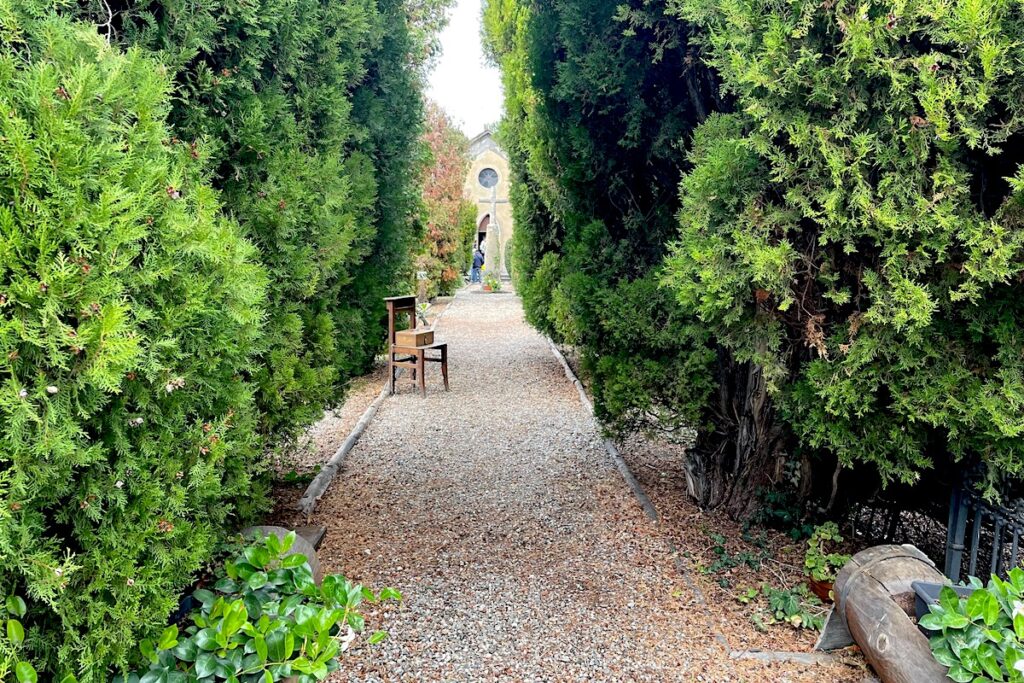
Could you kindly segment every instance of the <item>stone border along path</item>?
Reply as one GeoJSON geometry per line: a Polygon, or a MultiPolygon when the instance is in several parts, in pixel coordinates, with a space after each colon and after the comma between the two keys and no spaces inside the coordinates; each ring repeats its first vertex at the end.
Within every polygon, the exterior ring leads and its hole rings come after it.
{"type": "MultiPolygon", "coordinates": [[[[838,663],[834,656],[826,652],[798,652],[751,650],[730,650],[729,655],[731,659],[752,660],[772,662],[790,662],[804,665],[838,663]]],[[[605,448],[616,464],[647,516],[660,525],[661,519],[654,505],[633,474],[612,440],[604,437],[605,448]]],[[[676,568],[693,592],[699,605],[708,605],[706,596],[694,579],[686,561],[673,541],[666,539],[666,543],[675,560],[676,568]]],[[[549,338],[548,343],[561,364],[568,379],[574,384],[585,408],[593,415],[594,409],[586,390],[557,346],[549,338]]],[[[729,649],[729,644],[724,635],[715,630],[714,637],[724,647],[729,649]]],[[[866,676],[861,683],[877,683],[877,679],[871,676],[866,676]]]]}
{"type": "Polygon", "coordinates": [[[549,342],[525,323],[518,297],[511,293],[484,294],[476,288],[461,291],[449,307],[438,335],[450,344],[452,392],[444,392],[436,368],[428,375],[428,398],[421,398],[407,379],[379,409],[343,462],[344,475],[327,488],[308,521],[328,528],[319,556],[325,569],[374,587],[395,586],[405,594],[404,603],[367,607],[367,622],[392,634],[382,645],[351,651],[333,681],[789,681],[858,680],[831,667],[736,660],[710,621],[709,606],[678,553],[669,548],[622,475],[629,469],[595,426],[584,392],[578,397],[553,359],[549,342]]]}

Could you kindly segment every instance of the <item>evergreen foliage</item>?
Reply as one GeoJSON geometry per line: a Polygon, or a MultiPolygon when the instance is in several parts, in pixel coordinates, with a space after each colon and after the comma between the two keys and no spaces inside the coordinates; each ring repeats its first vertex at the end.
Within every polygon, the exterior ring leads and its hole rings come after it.
{"type": "Polygon", "coordinates": [[[704,329],[682,313],[672,294],[660,286],[657,269],[678,228],[675,216],[684,152],[681,144],[708,112],[717,108],[714,82],[691,41],[691,28],[666,13],[665,2],[492,0],[484,11],[486,46],[502,70],[507,109],[499,133],[513,170],[512,204],[516,224],[513,271],[529,322],[559,341],[577,346],[591,382],[598,414],[613,431],[657,428],[683,438],[687,425],[701,423],[713,384],[711,365],[715,355],[704,329]]]}
{"type": "MultiPolygon", "coordinates": [[[[173,67],[178,88],[172,120],[182,141],[211,140],[215,179],[226,205],[255,244],[270,275],[268,316],[262,361],[255,373],[263,433],[273,439],[288,437],[321,416],[324,407],[339,400],[348,377],[365,369],[379,346],[383,289],[364,290],[355,283],[364,265],[387,270],[391,282],[395,268],[409,270],[407,265],[373,259],[380,218],[376,205],[393,199],[378,196],[381,167],[373,157],[379,151],[358,108],[376,109],[376,95],[360,99],[356,94],[382,76],[374,59],[399,59],[399,72],[412,72],[412,41],[399,42],[388,34],[410,31],[404,12],[397,18],[384,1],[264,0],[241,7],[228,0],[197,4],[165,0],[124,0],[119,4],[99,0],[86,7],[88,18],[102,26],[107,9],[113,18],[113,37],[124,44],[144,46],[173,67]]],[[[400,116],[408,113],[414,141],[420,113],[417,73],[398,92],[409,100],[391,110],[400,116]]],[[[414,142],[401,148],[407,156],[415,152],[414,142]]],[[[399,253],[408,258],[408,245],[399,244],[399,253]]],[[[409,211],[396,220],[410,221],[409,211]]]]}
{"type": "Polygon", "coordinates": [[[1024,278],[1024,42],[1024,5],[1015,0],[808,3],[682,0],[678,11],[706,31],[707,54],[736,103],[737,113],[712,118],[698,131],[689,156],[694,168],[682,182],[681,236],[668,263],[667,277],[685,311],[705,324],[732,358],[759,366],[791,444],[805,452],[834,454],[844,466],[869,462],[884,481],[916,482],[922,469],[950,459],[985,462],[991,480],[1024,475],[1024,371],[1021,282],[1024,278]]]}
{"type": "Polygon", "coordinates": [[[0,591],[26,595],[26,656],[36,658],[43,678],[73,671],[84,682],[102,681],[139,658],[138,641],[159,631],[182,589],[229,531],[262,505],[261,454],[320,416],[324,407],[339,399],[347,379],[369,365],[384,341],[382,296],[409,290],[416,239],[423,77],[448,0],[261,0],[255,3],[134,0],[0,0],[0,412],[0,591]],[[54,11],[83,20],[81,25],[52,17],[54,11]]]}
{"type": "Polygon", "coordinates": [[[1022,475],[1024,387],[1020,340],[1024,189],[1022,5],[1016,0],[834,2],[679,0],[623,3],[497,0],[485,8],[487,44],[502,69],[508,100],[502,134],[515,172],[516,270],[529,321],[544,331],[581,349],[600,415],[614,431],[693,424],[699,433],[685,460],[690,491],[705,507],[724,505],[737,517],[756,507],[756,492],[789,478],[804,497],[815,487],[814,470],[862,464],[877,472],[881,483],[918,481],[922,471],[938,463],[983,461],[992,480],[1022,475]]]}
{"type": "Polygon", "coordinates": [[[24,594],[32,608],[25,619],[31,647],[46,670],[43,679],[56,680],[56,662],[88,681],[107,681],[107,664],[124,664],[136,651],[137,634],[162,623],[177,600],[177,592],[209,555],[226,527],[260,499],[252,479],[259,456],[252,386],[245,378],[260,332],[266,275],[256,263],[257,251],[220,212],[220,201],[205,177],[206,147],[175,144],[166,122],[172,85],[164,69],[139,49],[121,52],[108,46],[93,28],[50,17],[35,19],[0,1],[0,299],[0,592],[24,594]]]}

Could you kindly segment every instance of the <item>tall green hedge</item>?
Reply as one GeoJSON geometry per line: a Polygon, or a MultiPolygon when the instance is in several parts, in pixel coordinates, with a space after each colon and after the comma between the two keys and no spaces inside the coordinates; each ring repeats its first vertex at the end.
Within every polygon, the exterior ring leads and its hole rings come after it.
{"type": "Polygon", "coordinates": [[[780,486],[835,503],[834,476],[841,468],[866,468],[860,481],[913,483],[933,465],[985,463],[992,481],[1024,475],[1024,367],[1021,352],[1021,284],[1024,280],[1024,78],[1023,7],[1018,0],[932,0],[852,2],[693,0],[604,2],[496,0],[485,8],[488,43],[509,93],[502,131],[518,182],[513,194],[519,286],[530,322],[582,351],[600,415],[612,430],[697,428],[684,462],[689,489],[701,504],[743,516],[758,507],[758,491],[780,486]]]}
{"type": "Polygon", "coordinates": [[[140,50],[113,50],[92,28],[55,18],[29,19],[0,4],[0,278],[0,590],[29,598],[31,644],[52,677],[57,660],[89,681],[106,680],[107,664],[125,662],[135,653],[138,633],[165,620],[182,586],[240,514],[258,503],[259,491],[252,479],[259,456],[252,384],[245,379],[261,332],[266,279],[255,248],[241,236],[237,223],[222,216],[220,199],[207,180],[205,147],[176,143],[166,122],[172,85],[165,70],[140,50]]]}
{"type": "Polygon", "coordinates": [[[558,0],[543,3],[526,0],[494,0],[485,7],[486,45],[501,68],[507,107],[499,134],[509,155],[514,176],[512,200],[516,225],[513,269],[528,321],[560,341],[577,346],[594,393],[597,414],[615,431],[654,429],[686,440],[689,426],[701,425],[713,386],[712,370],[715,354],[706,331],[683,313],[671,292],[659,285],[659,268],[670,241],[677,235],[678,184],[685,161],[685,143],[698,123],[719,106],[713,74],[701,62],[691,27],[668,14],[665,2],[606,0],[558,0]]]}
{"type": "Polygon", "coordinates": [[[342,396],[347,380],[368,366],[384,341],[382,296],[409,290],[416,231],[423,79],[447,0],[261,0],[254,2],[0,0],[0,491],[0,591],[28,598],[28,651],[47,677],[70,670],[84,681],[108,681],[110,672],[138,658],[138,640],[158,628],[217,543],[263,506],[263,455],[313,421],[342,396]]]}
{"type": "MultiPolygon", "coordinates": [[[[187,4],[172,0],[86,1],[82,15],[98,25],[113,16],[112,39],[126,46],[139,46],[159,56],[173,70],[177,95],[171,117],[177,135],[187,144],[203,139],[210,143],[215,185],[223,192],[225,205],[260,251],[260,258],[269,273],[268,317],[261,361],[254,374],[263,434],[273,440],[289,437],[322,415],[323,407],[340,399],[348,378],[364,369],[378,347],[381,304],[353,285],[364,264],[372,260],[378,228],[379,165],[359,108],[376,102],[361,102],[355,93],[374,79],[375,56],[388,32],[408,30],[389,20],[382,1],[264,0],[243,5],[227,0],[187,4]]],[[[418,89],[403,90],[410,102],[395,108],[419,114],[418,89]]],[[[407,122],[418,133],[417,118],[407,122]]],[[[408,50],[398,57],[411,60],[408,50]]]]}
{"type": "Polygon", "coordinates": [[[695,166],[682,183],[681,237],[668,264],[667,278],[686,312],[704,322],[733,357],[761,367],[782,424],[796,447],[817,455],[830,454],[846,466],[868,462],[884,481],[913,482],[936,461],[984,462],[991,479],[1024,476],[1024,288],[1024,42],[1024,6],[1018,0],[837,2],[826,5],[796,0],[781,3],[684,0],[681,15],[702,27],[708,58],[736,103],[736,113],[711,120],[699,130],[689,158],[695,166]]]}

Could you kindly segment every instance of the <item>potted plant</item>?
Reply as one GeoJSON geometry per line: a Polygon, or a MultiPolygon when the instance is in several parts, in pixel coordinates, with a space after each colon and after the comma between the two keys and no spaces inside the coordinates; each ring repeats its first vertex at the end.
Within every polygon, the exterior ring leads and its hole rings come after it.
{"type": "Polygon", "coordinates": [[[1024,681],[1024,647],[1020,641],[1024,629],[1024,571],[1016,567],[1009,572],[1007,581],[993,575],[987,586],[974,577],[969,587],[942,586],[934,601],[930,590],[925,597],[928,603],[928,612],[919,618],[919,627],[927,631],[933,656],[939,663],[948,668],[948,680],[967,683],[975,681],[1024,681]]]}
{"type": "Polygon", "coordinates": [[[838,525],[833,522],[828,522],[817,527],[808,541],[808,548],[805,555],[804,567],[808,580],[808,586],[814,594],[824,601],[832,601],[832,590],[837,573],[850,559],[849,555],[833,552],[844,540],[839,531],[838,525]]]}
{"type": "Polygon", "coordinates": [[[501,290],[501,284],[500,280],[490,273],[485,276],[483,284],[483,290],[487,292],[497,292],[501,290]]]}

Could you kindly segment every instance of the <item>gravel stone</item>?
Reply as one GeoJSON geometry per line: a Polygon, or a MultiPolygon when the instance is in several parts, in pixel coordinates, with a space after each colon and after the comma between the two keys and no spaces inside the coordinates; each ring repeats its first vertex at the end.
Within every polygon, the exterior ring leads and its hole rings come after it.
{"type": "Polygon", "coordinates": [[[864,675],[853,667],[733,662],[713,632],[730,626],[700,603],[675,565],[660,528],[647,519],[602,446],[600,433],[542,337],[525,323],[519,298],[510,292],[484,294],[476,287],[460,291],[438,326],[438,338],[450,344],[451,392],[445,393],[438,368],[428,368],[428,396],[422,399],[408,377],[400,382],[398,394],[386,400],[309,521],[328,527],[320,558],[324,568],[378,589],[393,585],[405,595],[403,603],[366,607],[368,629],[384,628],[391,636],[379,646],[359,646],[348,653],[332,681],[540,681],[855,681],[864,675]]]}

